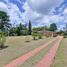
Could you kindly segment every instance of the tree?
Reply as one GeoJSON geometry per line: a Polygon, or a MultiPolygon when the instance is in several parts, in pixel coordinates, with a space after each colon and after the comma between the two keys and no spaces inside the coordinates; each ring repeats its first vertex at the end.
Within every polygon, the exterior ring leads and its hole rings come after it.
{"type": "Polygon", "coordinates": [[[64,38],[67,38],[67,22],[66,25],[64,29],[65,30],[64,33],[64,38]]]}
{"type": "Polygon", "coordinates": [[[0,47],[3,48],[4,47],[4,43],[6,39],[6,38],[5,34],[8,29],[8,28],[12,25],[8,23],[9,21],[9,17],[6,12],[2,11],[0,11],[0,32],[1,30],[0,35],[0,47]]]}
{"type": "Polygon", "coordinates": [[[67,31],[67,22],[66,24],[66,33],[67,31]]]}
{"type": "Polygon", "coordinates": [[[17,28],[17,34],[18,36],[23,35],[24,35],[28,32],[25,31],[27,31],[26,27],[22,24],[20,23],[18,27],[17,28]]]}
{"type": "Polygon", "coordinates": [[[29,26],[28,31],[29,35],[31,35],[32,31],[32,26],[31,21],[29,21],[29,25],[28,28],[29,26]]]}
{"type": "Polygon", "coordinates": [[[40,31],[45,30],[45,27],[43,26],[39,27],[35,27],[34,26],[33,31],[40,31]]]}
{"type": "Polygon", "coordinates": [[[50,26],[49,30],[55,32],[57,29],[57,27],[55,23],[51,23],[53,24],[50,24],[50,26]]]}
{"type": "Polygon", "coordinates": [[[17,28],[16,27],[12,27],[9,32],[9,35],[12,36],[16,36],[17,34],[17,28]]]}
{"type": "Polygon", "coordinates": [[[49,32],[49,27],[47,26],[45,26],[45,30],[48,30],[49,32]]]}
{"type": "Polygon", "coordinates": [[[9,27],[10,29],[11,24],[9,22],[9,17],[6,12],[2,11],[0,11],[0,30],[2,30],[4,32],[8,30],[9,27]]]}
{"type": "Polygon", "coordinates": [[[65,31],[61,30],[57,32],[57,34],[62,35],[65,33],[63,32],[65,31]]]}

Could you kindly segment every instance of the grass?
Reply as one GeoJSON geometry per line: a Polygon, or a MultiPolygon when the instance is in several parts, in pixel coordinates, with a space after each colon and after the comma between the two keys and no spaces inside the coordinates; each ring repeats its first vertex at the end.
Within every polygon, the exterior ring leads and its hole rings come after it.
{"type": "Polygon", "coordinates": [[[64,38],[61,43],[56,55],[55,60],[54,60],[52,65],[50,66],[53,67],[67,67],[67,38],[64,38]]]}
{"type": "Polygon", "coordinates": [[[21,36],[19,37],[7,37],[7,39],[5,45],[9,46],[8,47],[8,48],[1,50],[0,51],[0,67],[3,67],[3,64],[4,66],[7,62],[8,63],[13,60],[28,52],[38,47],[46,42],[47,42],[52,39],[54,38],[46,38],[46,37],[42,39],[38,40],[36,40],[34,41],[31,36],[29,36],[30,42],[25,42],[26,37],[25,36],[21,36]]]}
{"type": "MultiPolygon", "coordinates": [[[[37,54],[29,59],[25,62],[20,65],[19,67],[35,67],[35,66],[45,55],[46,54],[47,54],[49,50],[50,50],[53,45],[53,43],[52,43],[44,49],[42,50],[37,54]]],[[[55,43],[55,42],[54,41],[54,43],[55,43]]]]}

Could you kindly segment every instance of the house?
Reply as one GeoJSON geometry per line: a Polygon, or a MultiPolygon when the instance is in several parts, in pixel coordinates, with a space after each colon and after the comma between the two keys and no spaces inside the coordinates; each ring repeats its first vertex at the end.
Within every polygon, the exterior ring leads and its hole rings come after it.
{"type": "Polygon", "coordinates": [[[49,31],[45,30],[41,31],[38,31],[38,32],[43,34],[48,37],[49,36],[50,36],[54,37],[58,35],[56,32],[49,31]]]}

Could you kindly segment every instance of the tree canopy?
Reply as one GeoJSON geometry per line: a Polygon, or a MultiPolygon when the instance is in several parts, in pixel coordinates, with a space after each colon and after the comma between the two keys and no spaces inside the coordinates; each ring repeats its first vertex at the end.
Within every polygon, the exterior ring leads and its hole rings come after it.
{"type": "Polygon", "coordinates": [[[50,24],[50,29],[49,27],[50,31],[51,31],[55,32],[57,29],[57,27],[55,23],[51,23],[53,24],[50,24]]]}
{"type": "Polygon", "coordinates": [[[8,28],[12,25],[8,22],[10,21],[9,18],[8,14],[6,12],[2,11],[0,11],[0,30],[4,31],[3,32],[7,30],[8,30],[8,28]]]}

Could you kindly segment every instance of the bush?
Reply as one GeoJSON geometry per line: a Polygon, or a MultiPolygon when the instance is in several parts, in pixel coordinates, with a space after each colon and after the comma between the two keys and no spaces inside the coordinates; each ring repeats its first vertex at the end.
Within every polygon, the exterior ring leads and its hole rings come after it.
{"type": "Polygon", "coordinates": [[[67,38],[67,35],[64,35],[64,38],[67,38]]]}
{"type": "Polygon", "coordinates": [[[36,38],[38,35],[38,33],[37,32],[33,32],[32,35],[33,36],[33,40],[34,40],[38,39],[36,38]]]}
{"type": "Polygon", "coordinates": [[[29,36],[27,35],[26,34],[25,42],[30,42],[29,36]]]}
{"type": "Polygon", "coordinates": [[[32,35],[34,40],[41,39],[42,39],[43,34],[38,32],[33,32],[33,34],[32,35]]]}
{"type": "Polygon", "coordinates": [[[28,30],[22,30],[22,35],[28,35],[28,30]]]}
{"type": "Polygon", "coordinates": [[[6,38],[5,33],[1,32],[0,33],[0,48],[3,48],[4,46],[4,42],[5,44],[6,38]]]}
{"type": "Polygon", "coordinates": [[[50,37],[52,36],[48,34],[44,34],[45,37],[50,37]]]}
{"type": "Polygon", "coordinates": [[[67,32],[64,32],[64,38],[67,38],[67,32]]]}
{"type": "Polygon", "coordinates": [[[39,40],[40,39],[42,39],[42,34],[40,32],[38,35],[39,40]]]}

